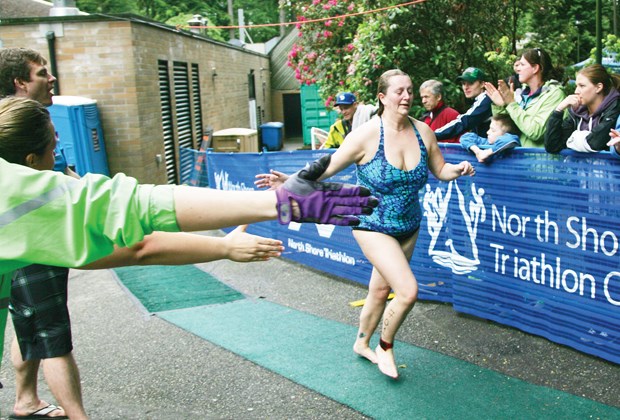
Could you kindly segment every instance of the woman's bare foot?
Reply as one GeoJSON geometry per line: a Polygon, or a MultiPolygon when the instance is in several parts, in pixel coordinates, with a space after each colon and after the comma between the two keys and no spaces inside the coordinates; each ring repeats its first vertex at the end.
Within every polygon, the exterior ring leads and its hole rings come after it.
{"type": "Polygon", "coordinates": [[[377,358],[375,352],[366,344],[358,343],[357,340],[354,344],[353,348],[354,352],[360,356],[361,357],[365,358],[374,364],[377,364],[377,358]]]}
{"type": "Polygon", "coordinates": [[[379,344],[375,350],[379,370],[384,374],[396,380],[399,376],[395,362],[393,351],[393,349],[383,350],[379,344]]]}

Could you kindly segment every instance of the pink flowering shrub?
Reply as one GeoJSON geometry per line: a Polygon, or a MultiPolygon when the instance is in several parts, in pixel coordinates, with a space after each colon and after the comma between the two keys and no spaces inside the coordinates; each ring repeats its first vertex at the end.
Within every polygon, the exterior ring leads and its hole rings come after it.
{"type": "MultiPolygon", "coordinates": [[[[351,63],[355,58],[355,45],[354,41],[358,27],[362,20],[359,16],[339,17],[353,12],[356,8],[356,0],[308,0],[294,3],[292,7],[297,15],[296,19],[304,24],[298,23],[299,36],[288,56],[288,65],[295,70],[295,77],[303,84],[318,83],[327,107],[333,105],[335,95],[339,92],[345,90],[351,90],[351,79],[356,76],[349,73],[348,69],[351,63]]],[[[359,5],[358,9],[363,11],[363,6],[359,5]]]]}

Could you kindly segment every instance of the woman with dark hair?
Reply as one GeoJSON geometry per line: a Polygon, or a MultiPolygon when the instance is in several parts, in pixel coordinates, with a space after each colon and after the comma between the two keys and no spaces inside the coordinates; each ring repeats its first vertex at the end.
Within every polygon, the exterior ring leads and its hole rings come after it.
{"type": "Polygon", "coordinates": [[[493,114],[508,113],[521,132],[520,140],[523,147],[543,147],[547,119],[559,103],[564,99],[565,95],[563,88],[556,79],[557,75],[547,52],[539,48],[524,50],[516,70],[519,76],[519,81],[524,87],[513,91],[503,80],[498,81],[497,88],[491,83],[485,83],[485,88],[493,103],[493,114]]]}
{"type": "Polygon", "coordinates": [[[609,74],[601,64],[595,64],[584,68],[577,73],[575,93],[566,97],[563,101],[558,104],[548,120],[544,141],[545,149],[552,154],[567,148],[583,152],[595,152],[609,149],[608,144],[610,136],[610,130],[615,127],[616,121],[620,112],[620,76],[609,74]]]}

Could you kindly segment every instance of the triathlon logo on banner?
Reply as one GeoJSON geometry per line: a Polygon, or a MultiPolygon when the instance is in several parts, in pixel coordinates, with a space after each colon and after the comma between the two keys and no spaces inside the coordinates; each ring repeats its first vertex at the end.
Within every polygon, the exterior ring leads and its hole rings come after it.
{"type": "MultiPolygon", "coordinates": [[[[485,191],[472,181],[470,194],[463,194],[456,180],[445,184],[427,185],[423,200],[424,215],[429,236],[428,254],[434,263],[449,269],[456,275],[467,275],[484,267],[484,276],[512,277],[536,286],[542,286],[565,293],[574,294],[594,300],[603,297],[603,301],[615,306],[620,306],[620,297],[611,290],[620,280],[620,271],[613,269],[606,271],[601,270],[608,264],[592,264],[592,261],[617,258],[620,253],[620,242],[616,233],[606,227],[605,219],[596,214],[578,216],[568,213],[551,213],[548,209],[531,207],[525,213],[523,208],[513,209],[509,206],[491,202],[485,203],[485,191]],[[479,260],[478,233],[483,233],[484,259],[479,260]],[[487,218],[487,208],[490,213],[487,218]]],[[[593,202],[589,196],[584,202],[593,202]]]]}
{"type": "Polygon", "coordinates": [[[431,185],[427,184],[423,204],[427,225],[427,229],[431,239],[428,252],[434,262],[444,267],[451,269],[454,274],[461,275],[475,271],[480,263],[476,241],[478,224],[486,220],[486,210],[482,198],[484,194],[483,188],[476,190],[475,182],[471,184],[472,199],[467,204],[463,194],[460,190],[456,181],[450,181],[444,195],[438,186],[433,192],[431,185]],[[439,235],[444,229],[448,214],[448,208],[454,188],[458,197],[459,208],[467,228],[470,243],[471,257],[462,256],[456,249],[452,238],[446,238],[443,249],[439,249],[438,242],[439,235]]]}

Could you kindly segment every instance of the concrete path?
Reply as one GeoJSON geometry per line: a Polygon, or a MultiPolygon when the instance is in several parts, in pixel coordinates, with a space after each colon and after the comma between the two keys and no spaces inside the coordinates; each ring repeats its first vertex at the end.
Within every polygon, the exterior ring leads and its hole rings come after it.
{"type": "MultiPolygon", "coordinates": [[[[368,418],[361,413],[186,331],[158,317],[148,315],[118,283],[109,270],[92,272],[73,270],[70,282],[70,302],[73,324],[75,353],[81,372],[86,407],[92,419],[357,419],[368,418]]],[[[620,408],[620,394],[616,391],[620,380],[620,370],[618,366],[516,330],[454,312],[450,305],[421,302],[414,309],[401,329],[399,340],[534,384],[548,387],[620,408]]],[[[222,281],[252,298],[263,300],[354,328],[360,311],[347,303],[365,297],[365,287],[314,271],[283,259],[264,263],[240,264],[216,262],[199,266],[222,281]]],[[[14,394],[13,373],[5,353],[0,376],[5,388],[0,391],[0,407],[4,416],[11,411],[14,394]]],[[[444,411],[437,417],[437,413],[429,413],[429,418],[452,418],[454,411],[444,411]]],[[[53,402],[45,384],[40,383],[41,397],[53,402]]],[[[471,412],[472,418],[490,418],[483,412],[471,412]]],[[[7,345],[13,334],[10,326],[7,332],[7,345]]],[[[404,418],[395,410],[392,419],[404,418]]]]}

